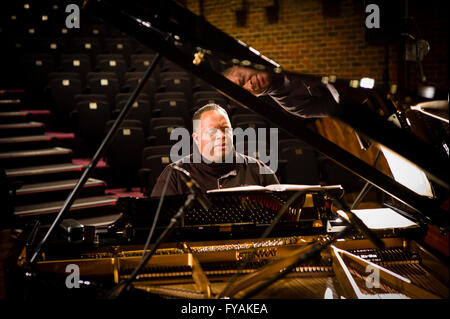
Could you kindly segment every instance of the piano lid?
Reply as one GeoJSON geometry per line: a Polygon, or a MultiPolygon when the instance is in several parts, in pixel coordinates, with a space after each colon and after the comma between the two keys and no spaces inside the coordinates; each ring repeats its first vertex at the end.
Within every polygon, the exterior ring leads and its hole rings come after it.
{"type": "MultiPolygon", "coordinates": [[[[198,16],[173,1],[150,2],[142,0],[119,1],[115,0],[89,0],[85,8],[95,15],[133,37],[143,44],[153,49],[182,67],[187,71],[210,84],[232,101],[265,117],[275,127],[280,127],[313,147],[323,154],[359,177],[380,189],[413,209],[422,222],[448,226],[448,214],[443,211],[435,200],[420,195],[334,143],[323,136],[309,129],[304,120],[299,115],[298,108],[287,105],[280,107],[280,103],[269,103],[257,89],[267,90],[265,83],[266,79],[274,79],[283,84],[292,77],[300,81],[312,97],[326,93],[311,92],[316,83],[322,83],[316,87],[327,88],[330,94],[324,105],[332,105],[334,100],[338,100],[338,111],[330,110],[330,116],[357,132],[358,137],[371,143],[378,143],[391,150],[412,163],[425,173],[428,178],[448,192],[448,155],[419,139],[409,132],[398,127],[374,111],[373,106],[382,103],[384,97],[376,88],[370,89],[364,88],[362,83],[355,85],[348,81],[284,72],[281,66],[246,44],[233,38],[210,24],[203,17],[198,16]],[[253,90],[243,87],[230,75],[232,70],[241,68],[260,72],[253,79],[253,90]],[[340,95],[337,99],[334,90],[340,95]]],[[[319,113],[318,117],[328,115],[319,113]]]]}

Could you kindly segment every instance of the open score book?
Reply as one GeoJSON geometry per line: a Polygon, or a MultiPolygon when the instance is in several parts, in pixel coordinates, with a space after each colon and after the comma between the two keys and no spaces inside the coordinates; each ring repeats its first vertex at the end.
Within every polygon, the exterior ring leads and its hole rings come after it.
{"type": "Polygon", "coordinates": [[[342,185],[329,185],[325,186],[317,185],[307,185],[285,184],[272,184],[267,186],[253,185],[236,187],[208,190],[207,193],[230,192],[237,192],[260,191],[271,191],[275,192],[292,191],[311,191],[334,190],[342,190],[342,185]]]}

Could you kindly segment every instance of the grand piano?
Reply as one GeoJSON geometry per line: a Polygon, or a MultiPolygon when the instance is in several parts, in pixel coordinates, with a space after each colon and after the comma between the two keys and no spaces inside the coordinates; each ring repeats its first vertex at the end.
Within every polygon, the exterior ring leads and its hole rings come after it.
{"type": "MultiPolygon", "coordinates": [[[[224,68],[235,65],[253,68],[274,74],[284,74],[281,66],[244,43],[229,36],[175,2],[163,1],[156,6],[141,0],[120,1],[108,0],[91,0],[84,3],[83,9],[121,30],[158,53],[143,79],[151,73],[153,65],[163,56],[208,83],[240,107],[249,109],[263,116],[275,127],[282,127],[292,136],[300,139],[365,182],[359,199],[351,205],[343,195],[345,191],[341,185],[286,185],[280,188],[222,190],[206,194],[212,205],[208,208],[203,207],[194,192],[187,197],[155,198],[120,198],[121,217],[110,224],[101,226],[83,225],[65,213],[76,195],[76,188],[51,225],[32,224],[18,235],[8,263],[7,289],[12,296],[32,298],[43,294],[57,296],[63,295],[90,298],[118,298],[122,297],[216,299],[222,298],[351,299],[379,298],[445,299],[449,297],[448,263],[448,156],[442,146],[424,142],[402,120],[398,127],[387,115],[408,116],[395,108],[385,89],[355,87],[347,80],[324,77],[317,80],[334,86],[340,94],[342,111],[335,119],[352,130],[360,140],[380,149],[382,153],[413,164],[414,171],[422,175],[434,191],[430,194],[419,193],[393,175],[389,176],[311,129],[303,119],[266,99],[255,96],[223,76],[224,68]],[[356,209],[370,187],[375,188],[390,198],[368,209],[356,209]]],[[[101,145],[101,151],[126,117],[126,106],[101,145]]],[[[88,177],[88,169],[78,183],[88,177]]]]}

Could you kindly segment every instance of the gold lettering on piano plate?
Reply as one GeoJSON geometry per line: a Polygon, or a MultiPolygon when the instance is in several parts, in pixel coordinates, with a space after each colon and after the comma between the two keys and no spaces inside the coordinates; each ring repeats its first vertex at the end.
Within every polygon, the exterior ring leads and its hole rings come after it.
{"type": "Polygon", "coordinates": [[[278,248],[276,247],[273,247],[269,248],[265,248],[253,250],[236,251],[236,259],[239,260],[243,260],[248,258],[252,261],[260,261],[260,260],[272,258],[277,256],[278,248]]]}

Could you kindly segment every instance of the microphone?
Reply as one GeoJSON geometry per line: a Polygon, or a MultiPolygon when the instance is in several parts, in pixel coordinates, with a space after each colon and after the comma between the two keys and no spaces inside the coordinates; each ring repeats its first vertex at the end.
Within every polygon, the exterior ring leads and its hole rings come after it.
{"type": "Polygon", "coordinates": [[[192,177],[190,173],[186,170],[182,168],[175,165],[174,165],[170,167],[181,173],[180,175],[182,179],[186,186],[190,189],[191,193],[195,195],[196,198],[205,210],[209,210],[212,206],[211,202],[201,190],[198,184],[192,177]]]}

